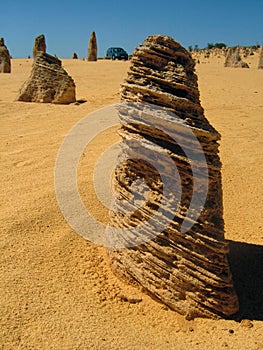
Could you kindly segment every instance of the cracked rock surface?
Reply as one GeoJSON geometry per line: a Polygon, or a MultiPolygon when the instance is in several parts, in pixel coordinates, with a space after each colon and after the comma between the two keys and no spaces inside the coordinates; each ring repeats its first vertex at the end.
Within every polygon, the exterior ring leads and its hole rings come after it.
{"type": "Polygon", "coordinates": [[[59,59],[39,50],[35,58],[29,79],[25,82],[21,88],[17,99],[18,101],[63,104],[68,104],[76,101],[75,92],[75,84],[73,80],[64,69],[59,59]]]}
{"type": "Polygon", "coordinates": [[[112,269],[118,276],[139,287],[154,298],[190,319],[197,317],[207,317],[212,318],[227,317],[237,312],[238,304],[228,260],[229,247],[224,238],[224,229],[221,175],[221,164],[218,153],[220,134],[213,128],[205,117],[200,103],[198,86],[193,61],[188,51],[170,37],[157,35],[149,37],[135,50],[127,77],[121,87],[121,99],[125,104],[120,106],[119,115],[121,125],[120,134],[123,139],[122,153],[113,178],[113,191],[117,198],[111,216],[111,227],[124,228],[122,240],[132,240],[127,243],[128,248],[112,248],[108,250],[112,269]],[[139,193],[135,194],[130,185],[135,181],[142,180],[149,186],[146,196],[141,182],[136,188],[139,193]],[[155,155],[149,161],[145,160],[142,155],[151,153],[155,155]],[[158,235],[157,230],[166,219],[165,227],[158,235]],[[125,212],[127,199],[130,201],[130,213],[125,212]],[[163,178],[170,184],[166,195],[163,178]],[[203,202],[198,200],[202,197],[205,187],[208,191],[203,202]],[[154,217],[156,222],[147,226],[147,222],[154,217]],[[141,234],[149,238],[140,243],[141,234]],[[187,231],[182,229],[185,222],[189,226],[187,231]],[[173,168],[177,169],[179,176],[175,176],[173,168]],[[161,206],[162,210],[159,216],[155,216],[161,206]],[[146,112],[142,109],[145,103],[147,107],[146,112]]]}

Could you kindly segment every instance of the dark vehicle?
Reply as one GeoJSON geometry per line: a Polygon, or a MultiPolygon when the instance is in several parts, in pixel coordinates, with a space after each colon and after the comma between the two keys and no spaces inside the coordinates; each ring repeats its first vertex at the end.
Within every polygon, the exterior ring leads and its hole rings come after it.
{"type": "Polygon", "coordinates": [[[106,57],[108,59],[113,59],[111,60],[120,59],[128,60],[128,53],[122,48],[116,47],[112,47],[107,50],[106,57]]]}

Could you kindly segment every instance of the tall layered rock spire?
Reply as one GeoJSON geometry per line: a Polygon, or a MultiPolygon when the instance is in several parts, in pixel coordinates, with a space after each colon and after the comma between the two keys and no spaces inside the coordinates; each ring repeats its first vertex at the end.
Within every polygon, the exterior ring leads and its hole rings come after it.
{"type": "MultiPolygon", "coordinates": [[[[118,199],[111,214],[111,227],[125,228],[123,241],[131,239],[128,232],[132,232],[133,241],[127,242],[127,248],[120,248],[111,241],[109,252],[110,262],[113,270],[117,275],[131,283],[138,285],[147,293],[190,319],[196,317],[227,317],[238,311],[238,301],[234,288],[227,255],[229,250],[228,244],[224,238],[224,229],[221,176],[221,165],[218,153],[220,135],[209,123],[200,104],[197,78],[194,68],[194,62],[187,50],[171,38],[166,36],[157,35],[149,37],[135,50],[127,77],[121,88],[121,99],[124,104],[120,106],[119,116],[121,125],[120,134],[123,139],[122,152],[133,158],[122,162],[116,169],[113,179],[113,191],[118,199]],[[141,193],[134,193],[130,185],[139,179],[144,180],[149,190],[146,200],[136,207],[136,200],[133,204],[133,213],[125,213],[122,203],[132,196],[143,197],[141,193]],[[161,206],[160,222],[168,220],[169,224],[158,234],[155,230],[159,223],[147,224],[156,213],[161,206]],[[140,156],[152,151],[154,162],[164,174],[158,173],[157,169],[140,156]],[[168,195],[164,194],[163,178],[169,179],[168,195]],[[180,176],[175,176],[172,170],[173,166],[177,168],[180,176]],[[205,185],[208,191],[201,201],[205,185]],[[174,207],[173,199],[178,200],[178,208],[174,207]],[[199,144],[199,148],[194,146],[193,137],[199,144]],[[150,238],[140,240],[140,234],[150,238]],[[192,161],[188,160],[188,155],[192,156],[192,161]],[[142,108],[146,104],[145,112],[142,108]],[[165,195],[167,200],[163,203],[165,195]],[[195,205],[190,204],[195,200],[195,205]],[[136,238],[136,227],[138,234],[136,238]]],[[[111,229],[107,238],[111,240],[111,229]]]]}

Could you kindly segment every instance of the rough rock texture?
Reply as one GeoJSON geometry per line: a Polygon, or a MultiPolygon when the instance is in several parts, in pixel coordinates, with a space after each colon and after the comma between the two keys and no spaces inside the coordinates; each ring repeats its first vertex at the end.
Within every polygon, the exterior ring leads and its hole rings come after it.
{"type": "MultiPolygon", "coordinates": [[[[220,135],[209,123],[200,104],[197,77],[194,71],[194,62],[189,53],[170,37],[157,35],[148,37],[134,52],[127,78],[121,88],[121,98],[124,103],[145,102],[165,108],[166,111],[176,113],[177,117],[170,119],[161,113],[153,128],[150,119],[142,121],[136,117],[136,107],[129,112],[129,107],[120,107],[119,115],[121,124],[120,133],[124,141],[123,152],[134,154],[133,145],[140,145],[137,159],[128,160],[117,167],[113,179],[113,190],[118,199],[111,214],[111,227],[136,227],[153,216],[160,204],[162,195],[162,182],[158,173],[151,165],[144,162],[140,157],[142,149],[154,150],[160,154],[160,163],[169,178],[170,169],[161,159],[163,154],[168,155],[180,173],[179,179],[172,176],[173,186],[170,191],[176,195],[178,187],[182,189],[180,205],[175,211],[172,203],[166,203],[165,216],[172,210],[173,214],[169,225],[161,234],[143,244],[123,249],[109,248],[110,263],[115,273],[129,282],[138,285],[150,295],[190,319],[196,317],[206,317],[217,318],[230,316],[238,310],[238,300],[234,289],[227,256],[229,249],[228,244],[224,239],[224,227],[222,201],[221,166],[218,151],[220,135]],[[198,219],[188,231],[182,233],[181,228],[195,190],[198,197],[203,188],[193,187],[193,167],[182,150],[187,149],[195,154],[195,150],[185,132],[189,126],[201,145],[206,158],[208,170],[208,192],[202,213],[198,219]],[[144,178],[150,189],[148,199],[142,207],[136,208],[131,215],[124,215],[120,204],[131,195],[130,185],[136,178],[144,178]],[[166,117],[170,135],[173,134],[173,138],[167,136],[162,127],[166,117]]],[[[198,169],[199,178],[196,182],[203,183],[203,171],[198,169]]],[[[200,167],[197,153],[195,157],[196,167],[200,167]]],[[[193,215],[196,208],[191,208],[193,215]]],[[[151,231],[144,234],[151,236],[151,231]]]]}
{"type": "Polygon", "coordinates": [[[263,45],[260,50],[259,57],[258,69],[263,69],[263,45]]]}
{"type": "Polygon", "coordinates": [[[227,54],[226,59],[224,65],[225,67],[244,68],[249,68],[248,64],[242,61],[241,57],[240,56],[240,51],[239,47],[231,47],[233,48],[229,48],[227,54]]]}
{"type": "Polygon", "coordinates": [[[2,38],[0,38],[0,73],[11,73],[11,62],[10,58],[11,58],[8,50],[4,42],[4,39],[2,38]]]}
{"type": "Polygon", "coordinates": [[[73,80],[62,67],[60,59],[43,52],[38,52],[38,53],[34,61],[30,77],[23,85],[19,92],[17,101],[34,102],[53,103],[60,104],[68,104],[76,101],[75,92],[75,84],[73,80]]]}
{"type": "Polygon", "coordinates": [[[46,53],[46,45],[45,36],[42,34],[35,38],[35,40],[33,50],[33,58],[37,58],[36,57],[39,52],[43,52],[46,53]]]}
{"type": "Polygon", "coordinates": [[[96,36],[95,32],[92,32],[90,36],[88,47],[88,51],[87,60],[90,61],[97,61],[97,43],[96,36]]]}
{"type": "Polygon", "coordinates": [[[72,58],[73,59],[78,59],[78,57],[77,53],[74,52],[72,58]]]}

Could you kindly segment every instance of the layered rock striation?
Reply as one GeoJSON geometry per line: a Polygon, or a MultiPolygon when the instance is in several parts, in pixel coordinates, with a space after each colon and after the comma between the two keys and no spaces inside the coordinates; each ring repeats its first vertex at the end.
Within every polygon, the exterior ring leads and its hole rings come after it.
{"type": "Polygon", "coordinates": [[[234,288],[228,260],[229,245],[224,238],[224,230],[221,177],[221,165],[218,153],[220,135],[209,123],[200,104],[197,77],[194,70],[194,62],[187,50],[170,37],[157,35],[148,37],[134,52],[126,80],[121,87],[121,97],[122,103],[119,108],[120,132],[123,139],[122,151],[119,164],[113,177],[113,188],[116,198],[111,215],[111,221],[108,232],[110,262],[113,270],[117,275],[131,283],[136,284],[153,297],[190,319],[197,317],[227,317],[238,311],[238,301],[234,288]],[[148,185],[147,195],[141,183],[131,189],[132,183],[142,180],[148,185]],[[119,248],[118,241],[126,242],[126,248],[119,248]],[[129,213],[124,203],[130,201],[129,213]],[[115,227],[119,233],[114,237],[115,227]]]}
{"type": "Polygon", "coordinates": [[[17,101],[34,102],[51,103],[60,104],[68,104],[76,101],[75,92],[75,84],[73,80],[63,68],[59,59],[44,52],[39,51],[34,61],[31,73],[29,79],[24,83],[19,92],[17,101]]]}

